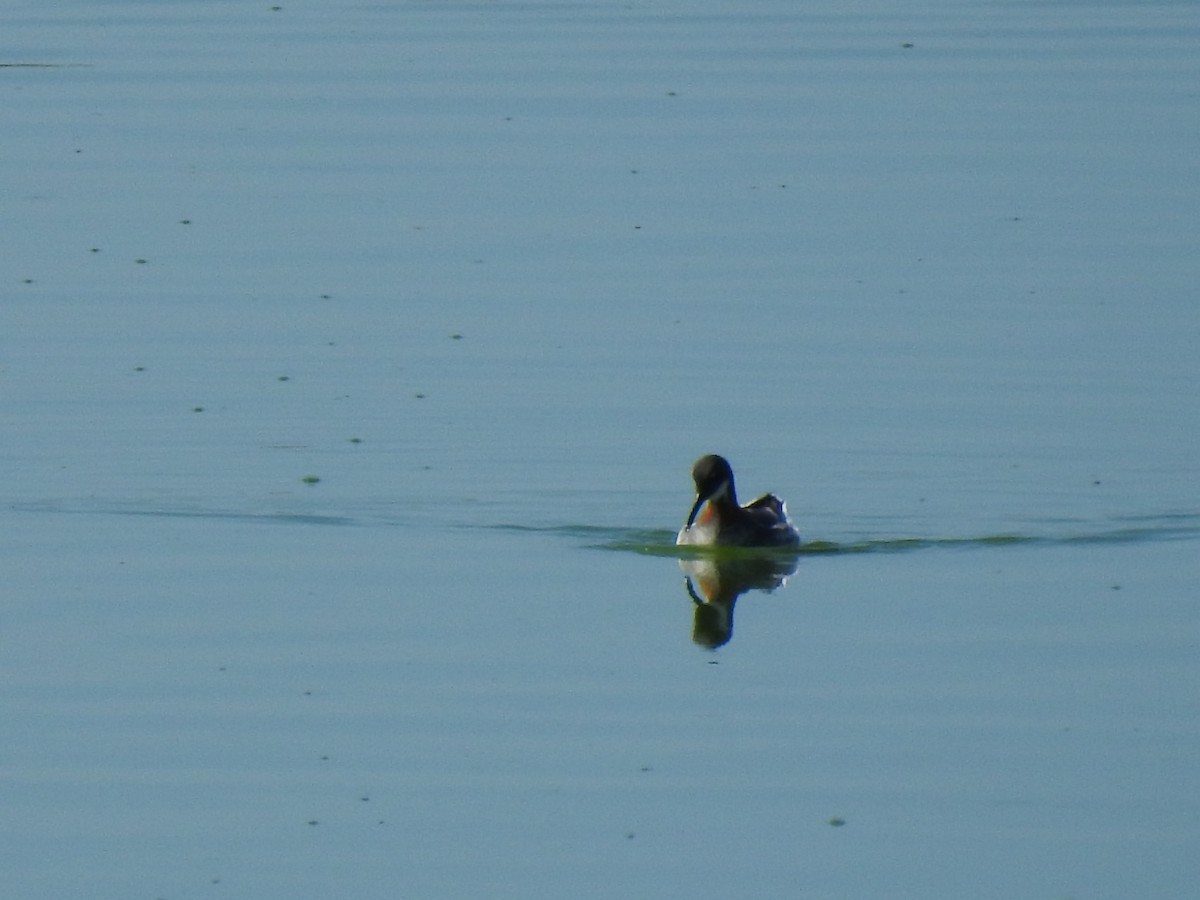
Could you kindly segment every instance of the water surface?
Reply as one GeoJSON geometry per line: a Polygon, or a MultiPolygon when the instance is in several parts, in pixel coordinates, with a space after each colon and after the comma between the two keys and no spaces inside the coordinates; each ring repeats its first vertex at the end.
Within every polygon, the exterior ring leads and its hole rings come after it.
{"type": "Polygon", "coordinates": [[[144,2],[9,4],[0,52],[5,148],[0,362],[4,631],[0,644],[0,825],[8,889],[21,897],[755,896],[976,898],[1188,896],[1197,880],[1197,529],[1200,525],[1196,99],[1198,15],[1187,3],[806,4],[702,2],[643,5],[508,3],[280,5],[144,2]],[[808,543],[799,556],[734,579],[670,544],[690,502],[690,463],[707,451],[729,456],[745,498],[770,489],[785,497],[808,543]]]}

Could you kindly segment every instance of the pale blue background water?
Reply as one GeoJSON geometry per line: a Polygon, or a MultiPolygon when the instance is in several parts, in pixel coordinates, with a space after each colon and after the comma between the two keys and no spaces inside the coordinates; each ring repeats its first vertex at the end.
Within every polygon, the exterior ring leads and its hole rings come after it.
{"type": "Polygon", "coordinates": [[[0,832],[6,884],[21,897],[642,896],[1187,897],[1200,875],[1196,765],[1200,392],[1198,84],[1200,15],[1192,4],[1038,3],[479,4],[11,3],[0,18],[0,230],[0,419],[3,423],[0,832]],[[713,653],[691,643],[692,607],[675,560],[627,549],[667,541],[690,504],[689,463],[710,450],[731,456],[744,493],[779,491],[809,538],[846,544],[904,539],[960,543],[901,552],[806,556],[786,588],[740,600],[733,641],[713,653]],[[974,541],[998,534],[1034,539],[1008,546],[974,541]]]}

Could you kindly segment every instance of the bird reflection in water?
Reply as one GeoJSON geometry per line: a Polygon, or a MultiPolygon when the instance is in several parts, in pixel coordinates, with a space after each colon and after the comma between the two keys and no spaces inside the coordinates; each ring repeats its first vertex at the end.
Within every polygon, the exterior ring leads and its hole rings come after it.
{"type": "Polygon", "coordinates": [[[693,641],[702,647],[715,649],[729,642],[732,636],[734,607],[739,597],[749,590],[770,592],[786,583],[787,578],[796,571],[798,559],[794,554],[763,554],[759,555],[743,554],[725,557],[680,558],[679,564],[684,573],[687,592],[695,603],[693,641]]]}

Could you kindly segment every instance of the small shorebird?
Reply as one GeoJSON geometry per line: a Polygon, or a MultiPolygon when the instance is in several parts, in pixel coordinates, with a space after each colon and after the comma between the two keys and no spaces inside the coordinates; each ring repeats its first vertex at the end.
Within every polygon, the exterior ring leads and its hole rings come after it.
{"type": "Polygon", "coordinates": [[[732,469],[727,461],[719,455],[706,455],[697,460],[692,471],[697,497],[684,526],[678,533],[676,544],[681,545],[753,547],[792,547],[800,545],[800,536],[788,520],[783,500],[772,494],[766,494],[743,506],[738,506],[732,469]]]}

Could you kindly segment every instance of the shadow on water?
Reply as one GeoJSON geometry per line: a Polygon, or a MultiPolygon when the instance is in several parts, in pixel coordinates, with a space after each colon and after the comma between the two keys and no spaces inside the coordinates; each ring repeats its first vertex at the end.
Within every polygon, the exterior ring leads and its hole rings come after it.
{"type": "Polygon", "coordinates": [[[741,595],[751,590],[769,593],[784,585],[788,577],[795,572],[798,564],[798,555],[765,554],[760,556],[746,555],[721,558],[690,558],[678,560],[685,577],[685,589],[694,604],[692,638],[695,643],[708,649],[715,649],[729,642],[732,637],[734,608],[741,595]]]}

